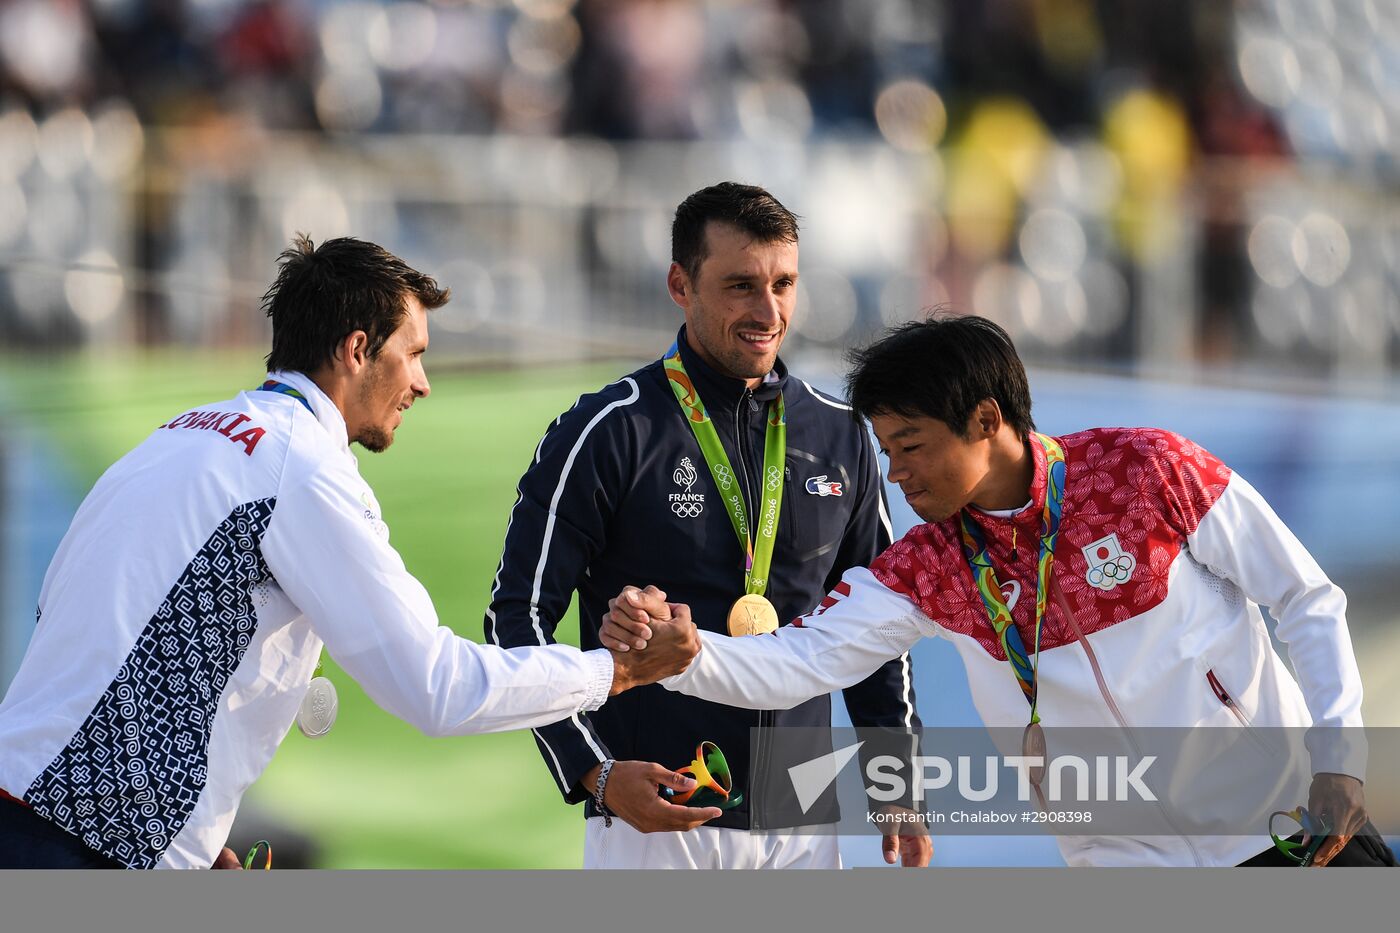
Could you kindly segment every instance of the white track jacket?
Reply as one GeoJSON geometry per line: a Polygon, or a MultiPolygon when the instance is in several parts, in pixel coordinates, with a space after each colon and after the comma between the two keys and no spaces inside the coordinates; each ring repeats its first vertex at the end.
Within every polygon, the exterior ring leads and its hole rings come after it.
{"type": "Polygon", "coordinates": [[[265,768],[295,717],[322,648],[383,708],[433,736],[534,728],[603,704],[614,674],[610,654],[555,645],[511,650],[477,645],[440,626],[430,598],[391,546],[374,495],[359,473],[341,413],[310,379],[298,373],[273,373],[308,399],[257,389],[173,418],[107,471],[82,503],[45,576],[32,643],[0,709],[0,787],[96,850],[133,868],[208,867],[223,846],[242,795],[265,768]]]}
{"type": "MultiPolygon", "coordinates": [[[[1170,432],[1148,429],[1098,429],[1065,436],[1066,490],[1039,659],[1039,713],[1048,727],[1216,727],[1257,732],[1260,727],[1306,727],[1312,772],[1337,772],[1365,779],[1365,744],[1350,727],[1361,727],[1362,687],[1345,620],[1345,598],[1253,487],[1202,448],[1170,432]],[[1298,679],[1272,648],[1259,605],[1270,606],[1298,679]],[[1084,645],[1066,620],[1068,608],[1098,662],[1105,683],[1100,685],[1084,645]]],[[[915,527],[868,568],[851,569],[815,612],[765,638],[729,638],[702,631],[703,650],[685,673],[662,682],[671,689],[733,706],[779,708],[848,685],[928,636],[950,639],[965,664],[973,700],[987,727],[1023,727],[1029,708],[991,625],[964,557],[956,519],[915,527]]],[[[1061,850],[1070,865],[1234,865],[1268,847],[1266,808],[1253,835],[1059,836],[1061,850]]],[[[1041,446],[1031,443],[1037,465],[1030,504],[1011,515],[977,514],[1001,586],[1025,645],[1034,645],[1036,572],[1046,464],[1041,446]]],[[[1256,754],[1257,769],[1225,787],[1203,786],[1184,774],[1161,802],[1167,813],[1246,813],[1281,794],[1305,805],[1310,774],[1290,773],[1275,760],[1256,754]]]]}

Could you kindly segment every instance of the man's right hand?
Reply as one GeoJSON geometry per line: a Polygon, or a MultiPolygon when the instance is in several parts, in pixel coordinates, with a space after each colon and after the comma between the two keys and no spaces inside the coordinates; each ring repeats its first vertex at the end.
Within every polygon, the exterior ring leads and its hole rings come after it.
{"type": "MultiPolygon", "coordinates": [[[[642,833],[678,831],[687,831],[721,815],[719,808],[695,808],[668,803],[658,792],[660,787],[667,787],[682,793],[695,787],[694,779],[671,771],[658,764],[644,761],[614,761],[604,793],[605,804],[612,813],[642,833]]],[[[580,781],[580,786],[592,795],[602,764],[589,770],[580,781]]]]}
{"type": "Polygon", "coordinates": [[[664,601],[664,593],[650,586],[643,592],[629,586],[617,600],[610,600],[610,608],[626,602],[649,620],[647,651],[632,651],[624,644],[604,639],[603,644],[613,652],[614,678],[610,695],[615,695],[633,687],[652,683],[683,672],[701,649],[697,629],[691,621],[688,607],[680,604],[669,604],[664,601]],[[636,609],[639,601],[646,609],[636,609]]]}

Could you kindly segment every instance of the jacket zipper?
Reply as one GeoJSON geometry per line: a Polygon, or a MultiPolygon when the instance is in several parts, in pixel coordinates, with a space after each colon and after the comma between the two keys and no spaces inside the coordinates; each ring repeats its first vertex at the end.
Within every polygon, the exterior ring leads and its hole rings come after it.
{"type": "Polygon", "coordinates": [[[1206,679],[1216,697],[1231,713],[1240,724],[1246,734],[1263,753],[1273,756],[1269,748],[1231,694],[1224,686],[1212,668],[1206,671],[1206,679]]]}
{"type": "Polygon", "coordinates": [[[745,389],[734,413],[734,423],[737,449],[740,461],[737,472],[739,479],[751,536],[758,507],[756,502],[750,502],[749,488],[746,480],[750,478],[746,439],[748,434],[748,419],[744,416],[745,402],[750,410],[754,412],[758,410],[757,402],[753,399],[750,390],[745,389]]]}
{"type": "Polygon", "coordinates": [[[789,525],[791,529],[791,535],[793,543],[802,542],[801,527],[798,520],[798,510],[795,505],[793,482],[793,473],[790,467],[784,464],[784,477],[783,506],[784,512],[789,518],[789,525]]]}
{"type": "Polygon", "coordinates": [[[766,710],[759,710],[758,739],[750,767],[748,795],[748,806],[751,830],[765,829],[755,794],[755,787],[758,775],[766,775],[767,760],[770,756],[769,734],[773,726],[772,718],[774,714],[766,710]]]}

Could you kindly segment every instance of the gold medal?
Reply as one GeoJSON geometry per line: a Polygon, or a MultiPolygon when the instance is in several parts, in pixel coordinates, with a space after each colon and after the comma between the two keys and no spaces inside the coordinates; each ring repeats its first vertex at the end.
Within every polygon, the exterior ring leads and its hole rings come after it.
{"type": "Polygon", "coordinates": [[[776,609],[764,596],[756,594],[747,594],[735,601],[728,615],[727,625],[730,636],[760,635],[774,632],[780,626],[776,609]]]}

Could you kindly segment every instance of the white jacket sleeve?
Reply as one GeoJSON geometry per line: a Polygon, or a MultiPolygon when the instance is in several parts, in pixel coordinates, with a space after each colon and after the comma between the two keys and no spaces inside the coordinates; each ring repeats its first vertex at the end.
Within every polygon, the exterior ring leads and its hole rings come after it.
{"type": "Polygon", "coordinates": [[[1211,507],[1187,541],[1192,556],[1217,575],[1234,582],[1251,601],[1268,607],[1277,622],[1277,637],[1285,644],[1314,724],[1307,741],[1315,769],[1364,776],[1364,741],[1360,735],[1362,684],[1346,620],[1346,597],[1261,496],[1249,483],[1235,472],[1221,497],[1211,507]],[[1339,727],[1355,727],[1344,735],[1339,727]]]}
{"type": "Polygon", "coordinates": [[[933,626],[909,599],[882,586],[865,567],[847,570],[837,588],[823,602],[831,604],[769,635],[737,638],[702,630],[702,650],[684,673],[660,682],[669,689],[726,705],[754,709],[788,709],[811,698],[861,682],[885,662],[902,655],[927,634],[934,634],[933,626]]]}
{"type": "Polygon", "coordinates": [[[601,706],[608,696],[614,674],[611,656],[605,649],[585,652],[563,645],[508,649],[478,645],[441,626],[426,590],[406,569],[400,556],[377,532],[357,494],[364,482],[348,465],[326,463],[306,475],[285,477],[263,544],[263,557],[280,587],[307,618],[333,658],[381,707],[430,735],[454,735],[531,728],[601,706]]]}

